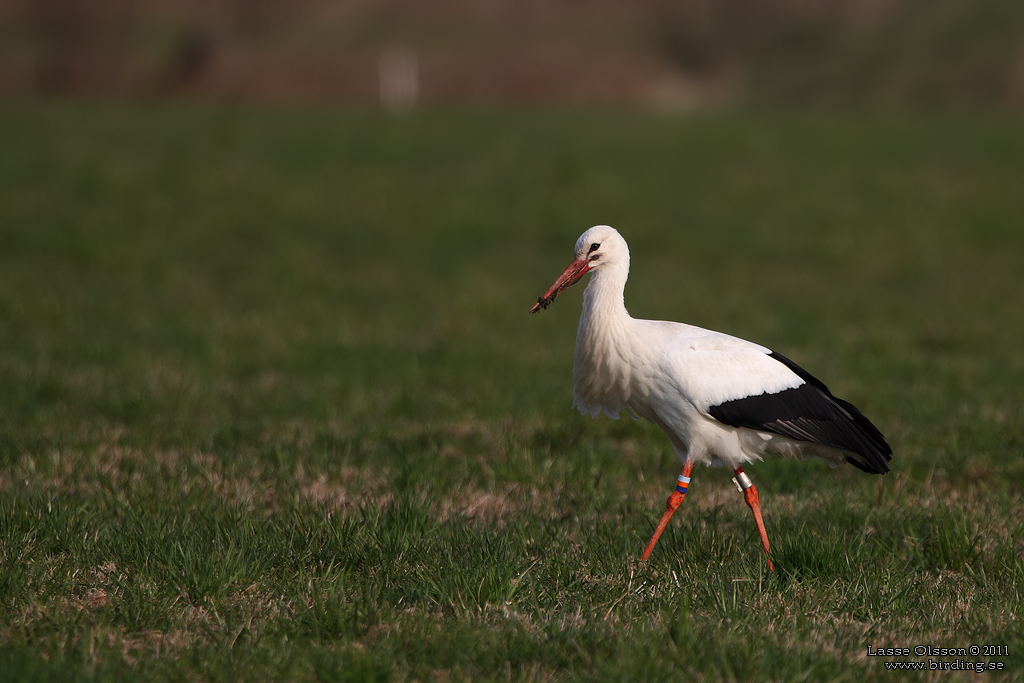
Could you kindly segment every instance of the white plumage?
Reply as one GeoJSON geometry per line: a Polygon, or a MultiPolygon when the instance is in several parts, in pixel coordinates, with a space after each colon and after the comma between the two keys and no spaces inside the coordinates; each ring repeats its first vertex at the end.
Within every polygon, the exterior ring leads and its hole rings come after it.
{"type": "Polygon", "coordinates": [[[740,466],[770,453],[793,459],[818,456],[833,466],[845,460],[868,472],[885,473],[891,450],[882,435],[854,406],[833,396],[825,386],[791,361],[765,347],[732,336],[680,323],[632,319],[625,308],[623,294],[629,271],[629,249],[620,234],[609,226],[593,226],[578,239],[573,262],[531,310],[546,308],[560,292],[588,273],[592,274],[585,291],[574,356],[574,406],[591,417],[603,413],[617,420],[623,408],[662,427],[685,466],[686,481],[694,463],[726,464],[749,483],[740,466]]]}

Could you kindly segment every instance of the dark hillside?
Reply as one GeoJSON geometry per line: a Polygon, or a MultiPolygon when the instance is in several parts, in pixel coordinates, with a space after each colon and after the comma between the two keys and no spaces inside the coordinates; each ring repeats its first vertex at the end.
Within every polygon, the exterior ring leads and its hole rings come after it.
{"type": "Polygon", "coordinates": [[[302,100],[359,103],[510,103],[514,102],[643,104],[680,109],[740,101],[907,104],[977,104],[1019,107],[1024,101],[1024,4],[1016,0],[850,0],[840,3],[821,0],[648,0],[550,1],[390,0],[382,3],[363,0],[218,0],[211,2],[155,0],[9,0],[0,7],[0,92],[25,95],[62,93],[143,96],[171,95],[236,100],[302,100]]]}

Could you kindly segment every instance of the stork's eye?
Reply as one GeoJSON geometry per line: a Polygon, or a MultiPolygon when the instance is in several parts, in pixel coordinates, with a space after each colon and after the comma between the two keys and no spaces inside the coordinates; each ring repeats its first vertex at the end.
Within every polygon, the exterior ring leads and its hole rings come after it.
{"type": "Polygon", "coordinates": [[[592,253],[600,247],[600,243],[593,243],[590,247],[588,253],[592,253]]]}

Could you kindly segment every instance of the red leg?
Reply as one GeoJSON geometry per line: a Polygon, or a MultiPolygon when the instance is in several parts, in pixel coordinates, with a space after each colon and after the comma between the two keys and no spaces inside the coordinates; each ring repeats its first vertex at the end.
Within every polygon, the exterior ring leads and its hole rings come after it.
{"type": "Polygon", "coordinates": [[[736,477],[735,480],[743,493],[747,504],[750,508],[754,516],[756,524],[767,559],[770,570],[774,570],[771,558],[771,553],[759,503],[758,493],[751,480],[740,467],[735,470],[736,477]]]}
{"type": "Polygon", "coordinates": [[[682,473],[678,479],[676,490],[672,493],[668,499],[665,510],[641,558],[641,561],[647,561],[653,549],[672,516],[684,499],[690,479],[690,474],[692,470],[693,464],[689,461],[685,463],[682,473]]]}

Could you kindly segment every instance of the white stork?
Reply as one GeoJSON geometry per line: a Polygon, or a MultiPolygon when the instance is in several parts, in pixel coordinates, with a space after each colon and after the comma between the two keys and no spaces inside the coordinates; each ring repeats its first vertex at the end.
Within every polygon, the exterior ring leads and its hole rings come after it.
{"type": "Polygon", "coordinates": [[[641,560],[646,561],[667,523],[684,498],[694,464],[727,465],[735,472],[735,480],[751,510],[771,569],[771,555],[756,489],[741,466],[769,453],[796,460],[819,457],[834,467],[845,461],[868,473],[885,474],[893,451],[880,431],[853,405],[832,395],[825,385],[789,359],[762,346],[732,336],[681,323],[633,319],[625,309],[623,294],[630,264],[627,243],[614,228],[602,225],[588,229],[576,242],[574,260],[532,308],[531,313],[547,307],[562,290],[576,283],[587,273],[593,274],[585,290],[574,355],[574,406],[595,418],[601,412],[617,420],[623,407],[636,419],[644,418],[665,430],[684,468],[641,560]]]}

